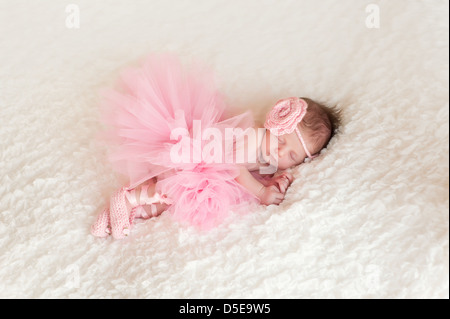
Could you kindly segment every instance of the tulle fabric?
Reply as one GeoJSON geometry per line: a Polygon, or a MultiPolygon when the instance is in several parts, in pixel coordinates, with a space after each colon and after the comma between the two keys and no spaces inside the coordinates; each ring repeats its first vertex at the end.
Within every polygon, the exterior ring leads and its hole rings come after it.
{"type": "Polygon", "coordinates": [[[254,123],[252,114],[248,112],[232,117],[226,118],[225,112],[227,107],[223,97],[215,87],[213,73],[199,64],[194,64],[189,68],[183,67],[178,58],[170,54],[149,55],[139,67],[126,69],[122,74],[117,88],[102,90],[101,118],[107,129],[103,135],[112,147],[109,158],[114,169],[129,179],[131,188],[158,175],[156,190],[168,196],[173,201],[168,210],[176,220],[207,229],[217,226],[226,218],[231,210],[240,211],[247,204],[258,203],[258,199],[235,181],[239,173],[239,166],[234,162],[237,146],[254,123]],[[209,128],[213,128],[220,133],[222,148],[221,152],[201,152],[211,141],[202,134],[209,128]],[[173,148],[182,149],[186,142],[191,151],[186,159],[185,154],[174,161],[173,148]],[[231,138],[225,131],[232,128],[240,128],[231,138]],[[171,134],[176,129],[186,132],[185,136],[171,134]]]}

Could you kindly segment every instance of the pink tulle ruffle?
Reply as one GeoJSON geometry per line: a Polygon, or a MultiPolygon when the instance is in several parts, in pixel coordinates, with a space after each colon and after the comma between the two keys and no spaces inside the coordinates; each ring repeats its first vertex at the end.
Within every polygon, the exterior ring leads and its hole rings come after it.
{"type": "MultiPolygon", "coordinates": [[[[170,151],[179,141],[171,138],[171,132],[177,128],[185,129],[190,135],[188,141],[189,145],[198,145],[199,136],[194,136],[194,121],[201,124],[202,131],[208,128],[216,128],[222,132],[227,128],[240,128],[244,130],[253,126],[253,115],[249,112],[226,119],[225,112],[227,107],[222,95],[216,89],[213,73],[197,63],[188,68],[183,67],[178,58],[169,54],[148,56],[139,67],[129,68],[122,72],[120,82],[117,88],[102,91],[101,118],[107,129],[102,137],[111,147],[109,159],[114,169],[129,179],[130,183],[129,187],[134,187],[155,176],[159,176],[157,189],[168,196],[174,202],[170,208],[171,215],[178,220],[204,228],[211,228],[224,220],[229,211],[240,205],[257,201],[255,197],[249,193],[233,179],[237,176],[236,164],[215,164],[202,157],[202,162],[173,162],[170,151]]],[[[235,141],[223,139],[224,149],[235,141]]],[[[241,136],[236,136],[236,141],[244,137],[245,130],[241,136]]],[[[203,147],[206,141],[200,141],[203,147]]],[[[236,149],[231,145],[230,150],[236,149]]]]}

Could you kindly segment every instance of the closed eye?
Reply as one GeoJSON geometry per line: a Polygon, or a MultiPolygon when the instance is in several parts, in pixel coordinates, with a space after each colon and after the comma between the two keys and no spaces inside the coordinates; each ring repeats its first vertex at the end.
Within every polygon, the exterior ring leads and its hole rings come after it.
{"type": "Polygon", "coordinates": [[[297,154],[296,156],[295,152],[291,151],[290,154],[291,159],[295,162],[297,161],[297,154]]]}

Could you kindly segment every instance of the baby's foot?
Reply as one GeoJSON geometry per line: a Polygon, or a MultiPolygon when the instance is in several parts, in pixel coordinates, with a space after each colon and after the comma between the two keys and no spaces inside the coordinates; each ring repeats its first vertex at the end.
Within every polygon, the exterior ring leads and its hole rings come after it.
{"type": "Polygon", "coordinates": [[[105,208],[98,216],[96,222],[92,225],[91,230],[92,235],[96,236],[97,237],[107,237],[111,232],[110,219],[110,215],[109,208],[105,208]]]}
{"type": "Polygon", "coordinates": [[[110,205],[110,213],[111,231],[114,238],[119,239],[123,238],[129,235],[130,230],[134,217],[128,209],[127,206],[127,202],[125,197],[127,191],[125,188],[121,188],[111,196],[110,205]]]}

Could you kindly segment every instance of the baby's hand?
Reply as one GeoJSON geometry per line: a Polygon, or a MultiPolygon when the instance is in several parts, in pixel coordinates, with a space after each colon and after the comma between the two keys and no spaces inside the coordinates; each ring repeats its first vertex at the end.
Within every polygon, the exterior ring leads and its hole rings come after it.
{"type": "Polygon", "coordinates": [[[266,205],[276,204],[277,205],[281,203],[283,201],[284,197],[284,193],[280,192],[280,189],[275,185],[271,185],[263,188],[260,196],[259,197],[261,204],[266,205]]]}
{"type": "Polygon", "coordinates": [[[279,175],[272,178],[271,184],[277,186],[282,193],[284,194],[291,183],[292,183],[293,179],[293,175],[287,172],[284,172],[279,175]]]}

